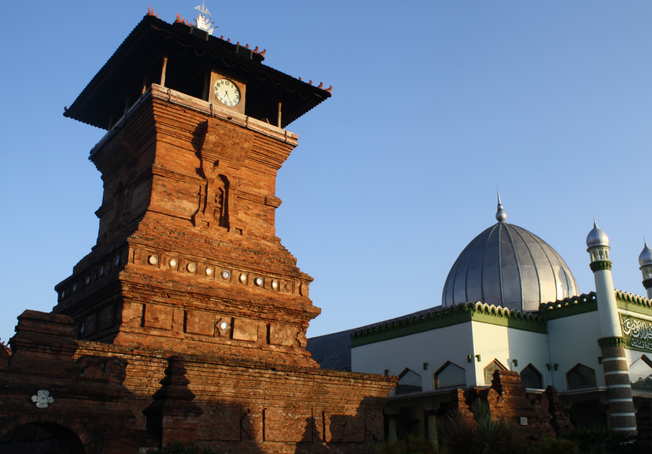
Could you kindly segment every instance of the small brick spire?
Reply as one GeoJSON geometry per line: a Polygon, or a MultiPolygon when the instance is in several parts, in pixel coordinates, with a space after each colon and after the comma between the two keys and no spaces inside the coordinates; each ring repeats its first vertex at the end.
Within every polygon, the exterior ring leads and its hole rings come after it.
{"type": "Polygon", "coordinates": [[[161,443],[163,445],[171,440],[190,441],[195,439],[199,418],[204,412],[198,405],[193,402],[195,395],[188,387],[189,381],[186,377],[185,361],[184,357],[176,355],[168,357],[168,366],[165,371],[165,376],[160,382],[162,386],[153,396],[154,402],[142,412],[147,418],[147,430],[160,431],[161,443]],[[173,423],[178,418],[182,418],[184,422],[183,426],[173,423]]]}

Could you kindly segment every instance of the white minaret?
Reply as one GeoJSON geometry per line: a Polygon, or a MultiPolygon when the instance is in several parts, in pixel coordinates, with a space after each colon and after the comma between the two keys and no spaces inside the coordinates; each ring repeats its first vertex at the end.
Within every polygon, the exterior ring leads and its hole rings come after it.
{"type": "Polygon", "coordinates": [[[624,346],[617,305],[611,270],[612,266],[609,256],[609,238],[598,226],[594,219],[594,227],[589,234],[586,241],[591,260],[590,267],[594,274],[600,331],[598,342],[601,348],[605,382],[607,386],[607,394],[610,420],[611,426],[614,430],[628,432],[634,436],[637,432],[635,409],[632,398],[632,392],[624,346]]]}
{"type": "Polygon", "coordinates": [[[643,278],[643,284],[646,289],[648,298],[652,299],[652,249],[648,246],[646,241],[644,239],[644,247],[639,257],[640,270],[641,270],[643,278]]]}
{"type": "Polygon", "coordinates": [[[590,267],[594,274],[595,285],[598,298],[598,307],[601,337],[622,337],[622,333],[619,320],[611,270],[612,266],[609,255],[609,239],[605,232],[598,228],[597,224],[594,219],[594,227],[588,235],[586,241],[591,260],[590,267]]]}

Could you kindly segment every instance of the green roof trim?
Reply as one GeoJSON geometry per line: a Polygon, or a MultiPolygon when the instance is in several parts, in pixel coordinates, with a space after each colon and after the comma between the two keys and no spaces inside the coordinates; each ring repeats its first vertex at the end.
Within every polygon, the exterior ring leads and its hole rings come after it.
{"type": "Polygon", "coordinates": [[[590,263],[590,269],[595,273],[596,271],[605,270],[611,270],[612,268],[612,262],[608,260],[599,260],[590,263]]]}
{"type": "Polygon", "coordinates": [[[544,303],[539,306],[539,313],[547,319],[550,320],[579,314],[597,310],[597,300],[595,291],[588,294],[584,294],[549,303],[544,303]]]}
{"type": "Polygon", "coordinates": [[[354,347],[409,335],[430,330],[472,321],[511,328],[547,334],[546,319],[535,313],[518,311],[477,302],[479,303],[463,303],[443,308],[435,308],[411,314],[401,317],[355,329],[351,331],[351,346],[354,347]]]}
{"type": "Polygon", "coordinates": [[[625,338],[621,337],[607,337],[598,339],[598,343],[601,348],[616,347],[626,347],[627,345],[625,338]]]}
{"type": "Polygon", "coordinates": [[[628,311],[629,312],[634,312],[649,316],[652,316],[652,300],[645,297],[626,292],[620,290],[616,290],[615,293],[617,305],[619,309],[628,311]]]}

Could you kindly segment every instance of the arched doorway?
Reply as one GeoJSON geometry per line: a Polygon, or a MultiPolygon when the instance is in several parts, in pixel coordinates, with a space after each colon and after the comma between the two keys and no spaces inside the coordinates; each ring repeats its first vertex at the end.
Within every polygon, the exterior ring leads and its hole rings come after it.
{"type": "Polygon", "coordinates": [[[45,454],[95,454],[94,444],[89,434],[81,425],[62,416],[50,413],[46,414],[40,413],[29,413],[6,419],[0,422],[0,454],[20,454],[24,453],[45,454]]]}

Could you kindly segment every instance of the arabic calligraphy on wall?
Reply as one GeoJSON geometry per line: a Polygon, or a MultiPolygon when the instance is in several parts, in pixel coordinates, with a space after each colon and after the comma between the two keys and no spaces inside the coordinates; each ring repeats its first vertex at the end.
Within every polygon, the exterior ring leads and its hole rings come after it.
{"type": "Polygon", "coordinates": [[[622,332],[624,338],[627,346],[633,348],[648,351],[652,351],[652,321],[644,320],[632,317],[621,313],[620,316],[622,332]]]}

